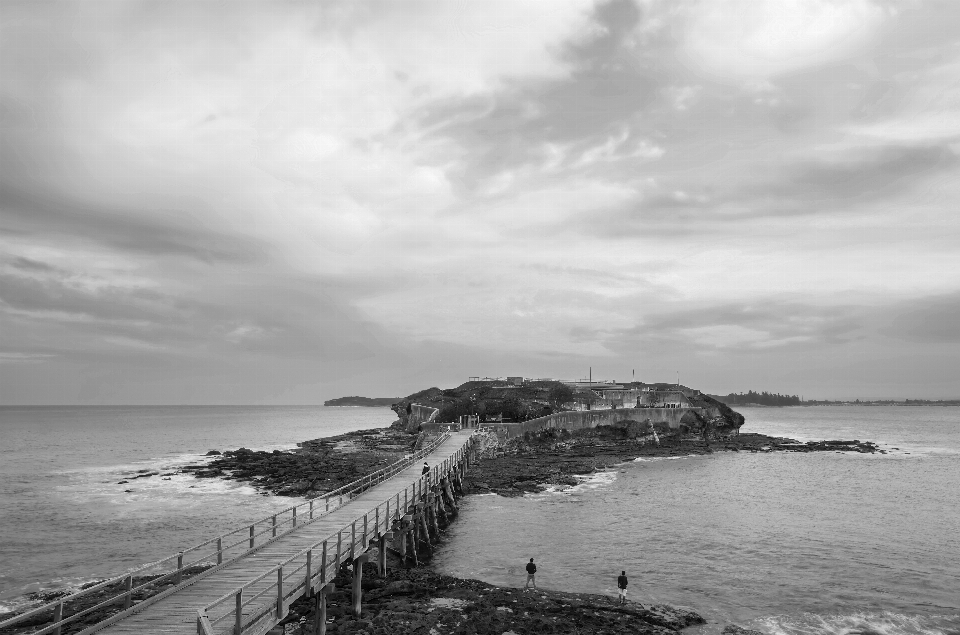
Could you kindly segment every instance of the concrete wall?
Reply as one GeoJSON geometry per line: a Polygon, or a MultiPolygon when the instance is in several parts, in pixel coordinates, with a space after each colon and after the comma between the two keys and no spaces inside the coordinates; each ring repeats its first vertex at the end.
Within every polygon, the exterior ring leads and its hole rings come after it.
{"type": "Polygon", "coordinates": [[[574,412],[563,412],[518,423],[506,423],[480,424],[493,429],[509,438],[522,435],[526,432],[531,432],[550,428],[572,430],[597,427],[599,425],[612,425],[620,421],[631,420],[642,422],[649,421],[654,424],[664,424],[671,429],[678,429],[685,414],[698,413],[706,417],[713,416],[712,409],[696,408],[619,408],[615,410],[598,410],[574,412]]]}
{"type": "Polygon", "coordinates": [[[410,406],[411,410],[407,420],[407,429],[413,428],[422,423],[432,422],[434,418],[438,415],[439,410],[435,408],[412,403],[410,406]]]}

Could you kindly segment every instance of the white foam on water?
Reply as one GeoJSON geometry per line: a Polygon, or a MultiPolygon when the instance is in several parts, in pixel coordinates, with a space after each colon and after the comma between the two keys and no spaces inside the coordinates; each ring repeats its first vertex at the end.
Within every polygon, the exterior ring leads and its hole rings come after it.
{"type": "Polygon", "coordinates": [[[703,456],[695,454],[688,455],[673,456],[657,457],[639,457],[631,461],[635,463],[642,462],[651,462],[686,459],[693,458],[697,458],[703,456]]]}
{"type": "Polygon", "coordinates": [[[616,470],[598,472],[587,475],[572,475],[580,482],[576,485],[546,484],[544,490],[537,492],[529,492],[524,494],[524,498],[535,498],[553,495],[565,495],[579,493],[599,489],[610,485],[617,479],[617,472],[616,470]]]}
{"type": "Polygon", "coordinates": [[[574,477],[580,480],[580,483],[566,490],[567,493],[572,493],[595,490],[609,486],[617,479],[617,471],[602,471],[587,475],[574,475],[574,477]]]}
{"type": "Polygon", "coordinates": [[[184,501],[184,496],[227,495],[249,496],[261,493],[248,482],[233,481],[217,477],[207,478],[198,478],[191,472],[179,471],[186,465],[207,465],[219,456],[191,453],[162,456],[131,463],[97,466],[58,472],[57,476],[65,477],[65,482],[52,488],[55,492],[74,503],[99,503],[118,505],[149,501],[155,503],[184,501]],[[145,473],[157,473],[150,476],[139,476],[145,473]]]}
{"type": "Polygon", "coordinates": [[[82,586],[95,582],[100,582],[104,578],[96,577],[59,577],[43,583],[35,582],[17,589],[8,589],[4,594],[13,597],[6,597],[0,600],[0,618],[5,613],[33,608],[49,602],[31,598],[29,594],[40,593],[65,592],[71,594],[81,590],[82,586]]]}
{"type": "Polygon", "coordinates": [[[807,613],[797,616],[773,616],[759,620],[758,624],[762,630],[773,635],[946,635],[956,632],[957,624],[950,624],[958,618],[908,615],[884,611],[886,612],[857,612],[849,614],[831,615],[822,615],[807,613]]]}

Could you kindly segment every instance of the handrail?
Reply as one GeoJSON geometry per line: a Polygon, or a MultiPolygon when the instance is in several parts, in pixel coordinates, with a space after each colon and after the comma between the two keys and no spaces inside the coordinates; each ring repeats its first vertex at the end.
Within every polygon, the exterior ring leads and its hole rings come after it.
{"type": "Polygon", "coordinates": [[[338,531],[296,553],[262,574],[198,610],[197,615],[198,633],[202,635],[231,634],[240,635],[272,614],[278,622],[284,616],[286,609],[297,597],[307,594],[308,590],[328,582],[347,558],[356,555],[358,544],[362,552],[366,550],[370,538],[377,538],[389,531],[392,523],[398,519],[428,491],[431,483],[437,484],[462,462],[472,436],[456,452],[411,484],[345,525],[338,531]],[[211,618],[210,613],[230,600],[234,600],[226,611],[211,618]],[[276,599],[268,603],[261,602],[264,596],[276,599]],[[227,630],[218,630],[218,626],[227,621],[227,630]],[[259,584],[270,579],[267,584],[259,584]]]}
{"type": "Polygon", "coordinates": [[[256,549],[264,545],[255,546],[255,539],[268,532],[273,532],[271,538],[287,533],[298,526],[297,509],[307,508],[308,516],[303,522],[308,523],[342,506],[345,497],[348,502],[357,491],[364,491],[402,471],[437,448],[450,436],[444,432],[426,446],[406,457],[324,494],[324,509],[314,510],[314,504],[320,497],[287,508],[252,523],[205,541],[168,557],[143,565],[122,575],[104,581],[7,619],[0,622],[0,629],[12,626],[48,611],[54,611],[53,623],[31,634],[38,635],[53,631],[97,609],[122,601],[130,608],[134,593],[167,582],[172,576],[177,578],[176,585],[181,583],[184,569],[215,558],[218,565],[222,564],[227,550],[245,543],[249,545],[243,554],[256,549]],[[63,617],[64,604],[118,583],[124,583],[123,591],[67,617],[63,617]],[[134,587],[132,583],[134,575],[152,570],[173,560],[177,561],[176,569],[134,587]],[[184,566],[184,556],[216,542],[217,548],[184,566]],[[246,531],[243,539],[225,546],[222,539],[246,531]],[[278,523],[276,518],[292,511],[292,516],[278,523]],[[255,531],[256,525],[268,524],[262,531],[255,531]],[[337,504],[331,508],[330,499],[337,499],[337,504]],[[280,531],[287,523],[291,525],[288,529],[280,531]]]}

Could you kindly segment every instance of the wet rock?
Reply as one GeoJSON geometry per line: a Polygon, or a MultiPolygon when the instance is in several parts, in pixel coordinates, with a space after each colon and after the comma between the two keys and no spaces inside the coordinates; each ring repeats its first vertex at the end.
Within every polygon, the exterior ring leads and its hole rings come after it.
{"type": "MultiPolygon", "coordinates": [[[[493,586],[476,580],[468,580],[442,575],[422,569],[391,569],[383,588],[364,593],[363,613],[358,620],[347,611],[328,614],[333,620],[327,632],[368,633],[396,635],[420,635],[448,633],[468,633],[472,635],[502,635],[506,633],[578,633],[582,635],[596,635],[614,633],[650,635],[673,635],[686,626],[704,622],[699,615],[686,609],[658,605],[648,610],[638,603],[617,604],[614,598],[600,595],[568,593],[542,590],[534,592],[493,586]]],[[[349,605],[349,594],[338,589],[331,598],[328,607],[349,605]]],[[[306,600],[295,609],[312,625],[312,601],[306,600]]]]}
{"type": "Polygon", "coordinates": [[[314,492],[327,492],[358,479],[362,476],[404,458],[408,450],[408,435],[394,430],[377,429],[352,432],[334,437],[301,442],[298,448],[287,451],[255,451],[245,448],[223,451],[220,456],[214,456],[208,465],[187,466],[184,471],[192,472],[199,477],[231,477],[239,481],[246,481],[270,493],[287,496],[315,496],[314,492]]]}
{"type": "Polygon", "coordinates": [[[679,630],[695,624],[703,624],[707,622],[698,614],[692,610],[687,608],[670,606],[661,604],[657,604],[648,608],[649,615],[644,618],[647,620],[673,630],[679,630]]]}
{"type": "Polygon", "coordinates": [[[223,454],[219,450],[215,450],[210,450],[204,455],[207,456],[219,456],[223,454]]]}
{"type": "Polygon", "coordinates": [[[735,624],[730,624],[723,628],[722,635],[766,635],[760,631],[747,629],[746,629],[735,624]]]}

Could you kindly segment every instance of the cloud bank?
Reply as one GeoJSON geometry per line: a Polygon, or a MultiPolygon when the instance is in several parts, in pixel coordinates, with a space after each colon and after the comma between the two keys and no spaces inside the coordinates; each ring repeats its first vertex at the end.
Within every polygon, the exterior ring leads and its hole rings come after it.
{"type": "Polygon", "coordinates": [[[512,0],[486,3],[376,2],[267,3],[3,3],[0,19],[0,403],[314,403],[344,394],[399,395],[430,385],[454,386],[470,375],[584,376],[670,380],[680,369],[684,382],[716,393],[752,389],[802,393],[809,397],[956,397],[960,392],[957,331],[960,108],[959,7],[906,2],[802,0],[697,2],[512,0]]]}

